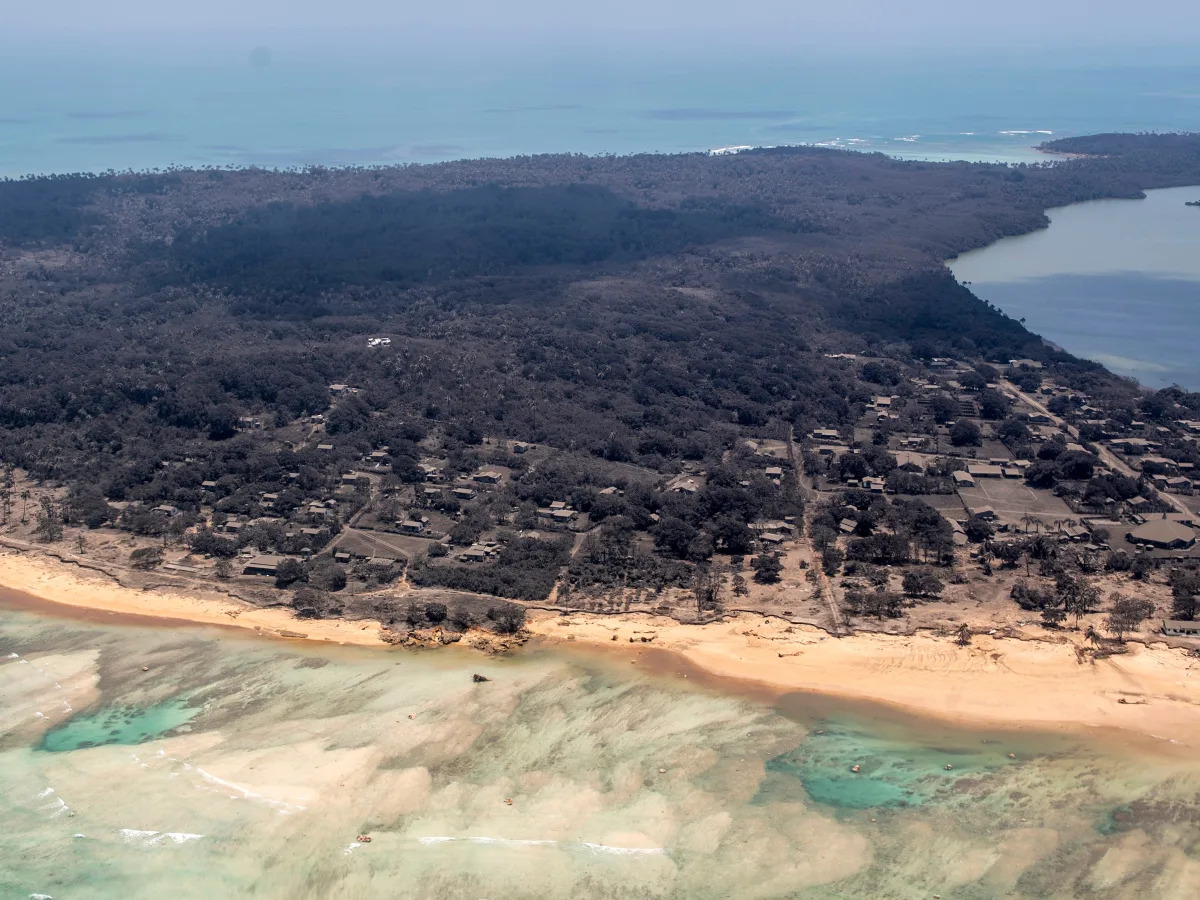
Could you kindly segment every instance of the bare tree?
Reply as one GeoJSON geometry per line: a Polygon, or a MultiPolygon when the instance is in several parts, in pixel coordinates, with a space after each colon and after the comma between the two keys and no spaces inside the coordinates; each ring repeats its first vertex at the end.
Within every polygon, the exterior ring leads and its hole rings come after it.
{"type": "Polygon", "coordinates": [[[708,565],[701,565],[696,568],[692,583],[693,595],[697,605],[697,618],[702,618],[706,611],[715,611],[720,609],[722,597],[723,581],[721,575],[708,565]]]}

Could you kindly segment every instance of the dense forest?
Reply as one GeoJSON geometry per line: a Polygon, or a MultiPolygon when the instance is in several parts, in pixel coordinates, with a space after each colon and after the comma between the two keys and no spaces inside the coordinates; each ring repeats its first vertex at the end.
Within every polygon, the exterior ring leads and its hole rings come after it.
{"type": "Polygon", "coordinates": [[[848,350],[907,360],[953,355],[1002,362],[1018,357],[1045,361],[1092,387],[1110,377],[1098,367],[1058,352],[956,283],[942,261],[960,252],[1045,225],[1048,206],[1200,180],[1200,136],[1106,135],[1052,142],[1046,149],[1085,156],[1043,165],[926,163],[810,148],[760,150],[731,155],[545,156],[386,168],[179,171],[33,178],[0,184],[0,460],[98,500],[199,505],[202,482],[229,479],[269,491],[291,472],[315,485],[377,448],[408,446],[435,429],[455,446],[476,447],[485,435],[533,442],[670,474],[686,460],[717,462],[740,435],[786,436],[789,430],[848,424],[879,386],[830,354],[848,350]],[[331,456],[305,441],[269,442],[265,434],[328,412],[323,429],[337,445],[331,456]],[[351,384],[358,392],[331,410],[329,384],[351,384]]]}

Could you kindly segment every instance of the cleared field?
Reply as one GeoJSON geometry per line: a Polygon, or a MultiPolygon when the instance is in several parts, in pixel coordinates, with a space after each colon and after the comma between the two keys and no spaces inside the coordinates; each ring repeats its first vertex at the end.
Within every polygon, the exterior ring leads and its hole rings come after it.
{"type": "Polygon", "coordinates": [[[1057,520],[1071,518],[1073,514],[1065,502],[1048,491],[1040,491],[1029,488],[1023,481],[1014,479],[986,479],[980,478],[975,488],[959,488],[959,495],[967,508],[991,507],[1002,520],[1017,524],[1024,515],[1029,514],[1046,523],[1051,523],[1057,520]]]}
{"type": "Polygon", "coordinates": [[[893,500],[918,501],[927,504],[940,512],[949,513],[955,515],[963,513],[964,509],[964,503],[957,494],[932,494],[910,495],[898,494],[893,496],[893,500]]]}
{"type": "Polygon", "coordinates": [[[338,538],[333,546],[338,550],[343,550],[357,556],[371,557],[376,556],[411,560],[415,555],[427,551],[431,542],[427,539],[396,534],[347,528],[338,538]]]}

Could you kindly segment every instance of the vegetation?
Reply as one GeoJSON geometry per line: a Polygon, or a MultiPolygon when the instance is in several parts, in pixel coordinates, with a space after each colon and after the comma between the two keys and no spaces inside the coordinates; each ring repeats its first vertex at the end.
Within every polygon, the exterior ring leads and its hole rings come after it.
{"type": "MultiPolygon", "coordinates": [[[[3,516],[29,521],[38,540],[61,541],[64,527],[119,527],[133,537],[219,561],[221,578],[238,574],[243,551],[285,555],[273,578],[302,615],[333,615],[350,603],[348,585],[386,585],[408,565],[412,584],[542,602],[558,583],[567,595],[692,589],[699,613],[719,608],[726,580],[737,597],[783,578],[783,558],[772,548],[807,521],[795,468],[847,488],[808,516],[824,573],[904,565],[903,596],[878,583],[846,600],[852,615],[885,618],[939,594],[955,538],[943,514],[914,496],[951,493],[953,460],[905,469],[887,447],[915,422],[960,460],[1000,438],[1028,465],[1027,482],[1100,509],[1154,494],[1143,481],[1100,471],[1080,401],[1055,396],[1051,410],[1077,421],[1082,448],[1036,438],[995,385],[1002,376],[1036,391],[1041,377],[1008,364],[1029,358],[1128,422],[1172,423],[1180,407],[1200,412],[1200,396],[1173,389],[1144,397],[1097,366],[1056,350],[953,280],[944,258],[1045,224],[1044,208],[1195,180],[1200,137],[1106,136],[1050,144],[1088,157],[1047,166],[911,162],[811,148],[764,150],[728,156],[535,157],[396,168],[58,176],[0,183],[0,461],[61,492],[62,501],[47,505],[3,487],[3,516]],[[924,406],[913,397],[912,376],[946,355],[969,360],[954,398],[942,383],[924,406]],[[868,440],[852,436],[878,394],[897,396],[897,415],[880,415],[868,440]],[[821,456],[801,438],[818,427],[843,436],[821,456]],[[487,466],[503,468],[502,484],[483,488],[472,476],[487,466]],[[770,460],[746,446],[750,439],[783,447],[770,460]],[[514,440],[544,448],[535,459],[507,449],[514,440]],[[427,550],[394,540],[403,522],[427,550]],[[767,539],[764,522],[789,533],[767,539]]],[[[1051,620],[1097,607],[1083,571],[1037,607],[1051,620]]],[[[1036,558],[993,547],[993,525],[976,516],[964,528],[981,553],[1010,567],[1036,558]]],[[[133,552],[130,565],[152,569],[165,559],[158,546],[133,552]]],[[[1176,613],[1194,615],[1198,590],[1179,582],[1176,613]]],[[[1200,464],[1200,448],[1166,445],[1170,458],[1200,464]]],[[[1149,578],[1149,562],[1129,556],[1112,564],[1149,578]]],[[[468,621],[482,612],[455,608],[442,619],[468,621]]]]}

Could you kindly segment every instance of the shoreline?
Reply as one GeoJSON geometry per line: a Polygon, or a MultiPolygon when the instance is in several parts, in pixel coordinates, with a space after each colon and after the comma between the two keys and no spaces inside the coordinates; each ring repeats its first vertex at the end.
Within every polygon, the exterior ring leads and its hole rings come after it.
{"type": "Polygon", "coordinates": [[[532,616],[526,626],[546,643],[595,650],[621,648],[635,666],[644,659],[645,669],[672,674],[662,655],[670,654],[700,674],[699,682],[720,689],[723,678],[752,686],[762,695],[775,701],[795,693],[887,706],[903,714],[960,725],[1046,732],[1096,730],[1150,741],[1164,747],[1200,747],[1200,659],[1154,641],[1148,646],[1130,642],[1127,654],[1091,661],[1076,656],[1083,636],[1063,631],[1057,640],[976,635],[970,647],[958,647],[951,638],[919,633],[907,636],[860,633],[838,639],[817,628],[745,613],[708,625],[687,625],[645,614],[606,616],[581,614],[532,616]]]}
{"type": "MultiPolygon", "coordinates": [[[[641,671],[679,677],[684,668],[691,684],[777,701],[791,694],[811,694],[832,700],[882,705],[908,715],[963,725],[1039,731],[1102,731],[1150,740],[1161,746],[1200,747],[1200,658],[1158,642],[1128,644],[1127,653],[1098,660],[1082,658],[1083,636],[1065,631],[1051,636],[1009,637],[977,634],[969,647],[958,647],[949,636],[859,633],[837,638],[818,628],[745,612],[705,625],[685,625],[668,618],[639,613],[604,615],[531,610],[527,626],[537,645],[597,653],[612,661],[641,665],[641,671]]],[[[113,577],[44,556],[12,551],[0,554],[0,608],[103,624],[231,628],[249,637],[385,649],[378,621],[298,620],[284,608],[258,608],[212,591],[158,584],[143,590],[122,585],[113,577]]]]}
{"type": "Polygon", "coordinates": [[[286,608],[262,608],[235,600],[217,591],[204,591],[191,586],[165,584],[139,589],[122,585],[113,575],[48,557],[10,550],[0,553],[0,607],[99,622],[121,620],[128,624],[155,626],[179,625],[230,628],[271,639],[344,644],[383,648],[389,646],[379,635],[381,624],[373,620],[352,621],[340,619],[298,620],[286,608]]]}

